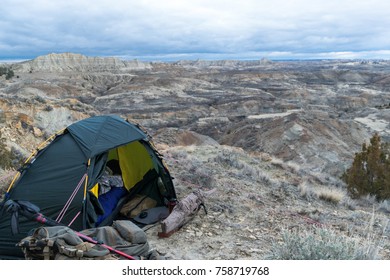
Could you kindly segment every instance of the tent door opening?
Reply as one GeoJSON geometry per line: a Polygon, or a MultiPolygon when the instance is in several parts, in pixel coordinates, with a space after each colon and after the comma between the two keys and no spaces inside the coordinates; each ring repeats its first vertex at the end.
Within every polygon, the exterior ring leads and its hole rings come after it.
{"type": "Polygon", "coordinates": [[[164,184],[164,180],[159,175],[159,166],[153,158],[143,143],[137,141],[109,150],[105,160],[106,160],[102,174],[91,191],[97,197],[104,214],[98,216],[96,224],[103,225],[110,222],[114,218],[126,218],[134,220],[139,223],[149,224],[167,216],[167,204],[169,199],[164,184]],[[153,209],[156,214],[148,214],[149,209],[153,209]]]}

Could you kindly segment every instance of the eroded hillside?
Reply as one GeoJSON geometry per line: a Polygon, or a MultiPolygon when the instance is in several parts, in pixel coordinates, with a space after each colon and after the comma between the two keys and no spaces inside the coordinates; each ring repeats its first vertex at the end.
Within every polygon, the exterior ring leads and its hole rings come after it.
{"type": "Polygon", "coordinates": [[[174,63],[152,63],[133,61],[128,62],[110,58],[92,58],[71,54],[52,54],[34,60],[13,65],[17,77],[1,83],[0,107],[8,123],[21,121],[22,125],[41,130],[45,136],[74,121],[88,115],[114,113],[123,115],[135,120],[153,132],[166,127],[175,127],[194,131],[211,137],[219,143],[239,147],[249,151],[267,152],[286,161],[292,161],[314,170],[327,172],[338,176],[349,162],[351,156],[374,131],[380,132],[384,138],[388,138],[389,110],[385,108],[390,102],[388,90],[390,85],[389,62],[324,61],[320,62],[273,62],[262,60],[257,62],[209,61],[185,61],[174,63]]]}
{"type": "MultiPolygon", "coordinates": [[[[208,200],[209,215],[200,214],[184,229],[163,242],[155,242],[170,258],[263,258],[270,252],[273,242],[281,242],[283,229],[301,228],[305,230],[317,223],[346,236],[372,241],[381,258],[389,258],[389,248],[382,243],[390,234],[387,215],[390,210],[388,204],[350,200],[339,178],[363,143],[369,139],[373,132],[379,132],[384,140],[390,140],[389,128],[390,116],[390,63],[386,61],[303,61],[299,62],[243,61],[182,61],[174,63],[157,63],[121,60],[110,58],[93,58],[72,54],[53,54],[30,61],[11,65],[16,75],[10,80],[0,79],[0,128],[9,145],[20,154],[27,155],[40,142],[53,133],[74,121],[93,115],[106,114],[119,114],[134,120],[146,128],[164,154],[173,171],[179,193],[182,197],[197,188],[217,190],[208,200]],[[172,241],[184,250],[179,252],[169,245],[172,241]],[[188,242],[195,236],[198,242],[188,242]]],[[[151,229],[152,243],[156,236],[151,229]]]]}

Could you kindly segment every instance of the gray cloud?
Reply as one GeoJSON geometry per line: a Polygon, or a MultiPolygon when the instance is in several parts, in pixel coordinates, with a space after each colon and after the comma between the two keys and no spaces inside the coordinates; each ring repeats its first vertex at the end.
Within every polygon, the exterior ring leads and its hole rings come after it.
{"type": "Polygon", "coordinates": [[[314,1],[304,0],[258,0],[225,1],[219,0],[210,1],[202,0],[173,0],[91,1],[3,0],[0,9],[0,58],[33,57],[50,52],[76,52],[88,55],[113,55],[133,58],[156,59],[202,58],[209,59],[235,58],[252,59],[261,56],[272,58],[301,58],[364,57],[378,57],[389,58],[390,42],[390,31],[389,2],[385,0],[357,1],[341,0],[314,1]]]}

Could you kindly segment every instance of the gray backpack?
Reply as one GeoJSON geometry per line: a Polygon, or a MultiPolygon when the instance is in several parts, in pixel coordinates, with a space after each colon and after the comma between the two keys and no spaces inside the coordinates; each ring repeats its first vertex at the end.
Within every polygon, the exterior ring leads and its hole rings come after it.
{"type": "Polygon", "coordinates": [[[124,258],[112,252],[100,244],[102,243],[138,259],[146,259],[155,258],[156,252],[149,252],[149,246],[145,232],[130,221],[126,220],[119,220],[114,222],[112,226],[108,226],[89,229],[79,232],[98,241],[96,244],[84,241],[71,229],[64,226],[42,227],[33,230],[33,233],[19,242],[18,245],[23,251],[26,259],[50,260],[61,259],[82,259],[86,260],[107,259],[120,259],[124,258]]]}

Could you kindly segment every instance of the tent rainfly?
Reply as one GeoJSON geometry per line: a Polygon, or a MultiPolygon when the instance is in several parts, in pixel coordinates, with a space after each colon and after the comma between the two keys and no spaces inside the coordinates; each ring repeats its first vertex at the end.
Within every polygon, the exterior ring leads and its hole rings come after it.
{"type": "Polygon", "coordinates": [[[1,206],[9,199],[16,201],[28,201],[38,206],[42,214],[70,227],[76,231],[99,226],[111,225],[112,221],[118,218],[122,206],[136,197],[151,200],[153,209],[168,207],[169,202],[177,199],[171,176],[160,155],[153,146],[148,135],[138,126],[115,115],[105,115],[92,117],[76,122],[57,133],[41,144],[22,166],[9,187],[0,206],[0,259],[14,259],[23,258],[23,251],[14,245],[25,237],[31,229],[36,228],[37,224],[23,217],[19,217],[20,234],[11,235],[10,223],[11,217],[1,206]],[[107,187],[107,183],[114,172],[121,186],[107,187]]]}

